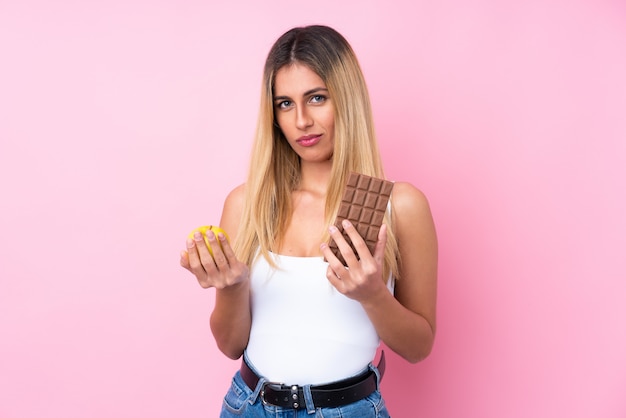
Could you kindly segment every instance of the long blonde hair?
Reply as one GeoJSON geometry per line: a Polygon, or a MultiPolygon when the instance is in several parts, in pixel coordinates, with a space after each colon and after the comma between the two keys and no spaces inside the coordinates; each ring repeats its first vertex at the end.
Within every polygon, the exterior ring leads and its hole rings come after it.
{"type": "MultiPolygon", "coordinates": [[[[333,160],[325,210],[325,220],[328,225],[332,224],[337,214],[343,187],[350,171],[385,178],[376,138],[368,90],[359,64],[351,47],[343,36],[330,27],[315,25],[291,29],[280,37],[270,50],[265,64],[258,122],[246,187],[244,208],[235,248],[238,257],[250,266],[259,253],[274,267],[276,262],[270,257],[270,251],[275,251],[291,215],[291,193],[298,185],[300,178],[300,163],[298,155],[293,151],[275,122],[273,94],[275,75],[280,68],[296,63],[306,65],[324,81],[334,104],[334,119],[335,123],[333,160]]],[[[397,240],[394,233],[391,216],[387,213],[385,221],[389,226],[384,262],[384,277],[398,276],[399,256],[397,240]]],[[[327,241],[329,237],[327,232],[321,239],[327,241]]]]}

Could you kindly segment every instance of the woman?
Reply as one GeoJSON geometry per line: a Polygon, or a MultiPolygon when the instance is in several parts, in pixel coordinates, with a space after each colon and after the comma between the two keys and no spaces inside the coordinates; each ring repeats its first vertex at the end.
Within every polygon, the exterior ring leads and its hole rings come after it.
{"type": "Polygon", "coordinates": [[[232,190],[225,202],[220,226],[229,234],[230,243],[223,234],[206,233],[213,252],[211,257],[200,233],[187,242],[187,249],[181,253],[181,265],[193,273],[203,288],[216,287],[215,306],[211,316],[211,328],[219,349],[230,359],[244,358],[223,403],[222,416],[298,416],[389,417],[378,388],[382,370],[372,364],[380,340],[412,364],[430,354],[435,334],[437,255],[436,234],[427,200],[419,190],[407,183],[395,182],[390,204],[372,254],[350,222],[342,225],[356,248],[356,254],[334,225],[344,185],[350,171],[380,178],[384,175],[376,141],[368,93],[357,59],[347,41],[333,29],[322,25],[291,29],[278,39],[272,48],[265,64],[261,106],[247,183],[232,190]],[[330,239],[337,244],[348,266],[344,266],[329,249],[330,239]]]}

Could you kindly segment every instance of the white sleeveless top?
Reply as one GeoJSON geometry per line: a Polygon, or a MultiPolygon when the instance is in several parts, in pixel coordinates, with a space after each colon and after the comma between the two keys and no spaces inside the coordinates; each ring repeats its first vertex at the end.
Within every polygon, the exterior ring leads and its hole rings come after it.
{"type": "MultiPolygon", "coordinates": [[[[258,373],[273,382],[302,385],[327,383],[352,376],[363,370],[374,358],[379,342],[379,336],[360,303],[341,294],[332,286],[326,277],[328,263],[321,257],[296,257],[272,254],[279,268],[274,270],[263,257],[258,257],[251,269],[251,301],[252,323],[250,337],[246,351],[246,357],[258,373]]],[[[393,293],[393,280],[389,279],[388,287],[393,293]]]]}

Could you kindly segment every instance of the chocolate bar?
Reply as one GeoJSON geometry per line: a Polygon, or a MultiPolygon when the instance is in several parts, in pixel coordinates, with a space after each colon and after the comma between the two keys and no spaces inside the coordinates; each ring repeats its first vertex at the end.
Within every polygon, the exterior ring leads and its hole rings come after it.
{"type": "MultiPolygon", "coordinates": [[[[349,237],[342,227],[342,220],[347,219],[352,223],[366,243],[372,255],[378,239],[378,234],[381,227],[393,186],[393,182],[357,173],[351,172],[344,190],[338,213],[334,224],[359,257],[349,237]]],[[[335,242],[331,239],[329,246],[335,255],[343,264],[347,265],[335,242]]]]}

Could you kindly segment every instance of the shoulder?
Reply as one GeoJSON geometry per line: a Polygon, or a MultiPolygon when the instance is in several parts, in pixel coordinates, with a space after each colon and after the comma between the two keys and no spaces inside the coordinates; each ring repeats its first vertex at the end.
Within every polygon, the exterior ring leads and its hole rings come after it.
{"type": "Polygon", "coordinates": [[[391,197],[392,207],[392,221],[397,235],[400,241],[415,243],[420,240],[436,241],[436,237],[435,228],[428,199],[423,192],[411,184],[404,182],[395,182],[391,197]]]}
{"type": "Polygon", "coordinates": [[[410,183],[404,182],[395,182],[394,185],[391,198],[393,210],[399,215],[414,215],[425,212],[431,213],[428,200],[424,193],[410,183]]]}
{"type": "Polygon", "coordinates": [[[245,197],[245,184],[241,184],[232,190],[231,190],[227,196],[225,200],[225,206],[237,207],[241,208],[243,205],[245,197]]]}
{"type": "Polygon", "coordinates": [[[228,230],[233,236],[238,228],[243,211],[245,196],[245,184],[241,184],[230,191],[225,200],[222,215],[221,223],[222,227],[228,230]]]}

